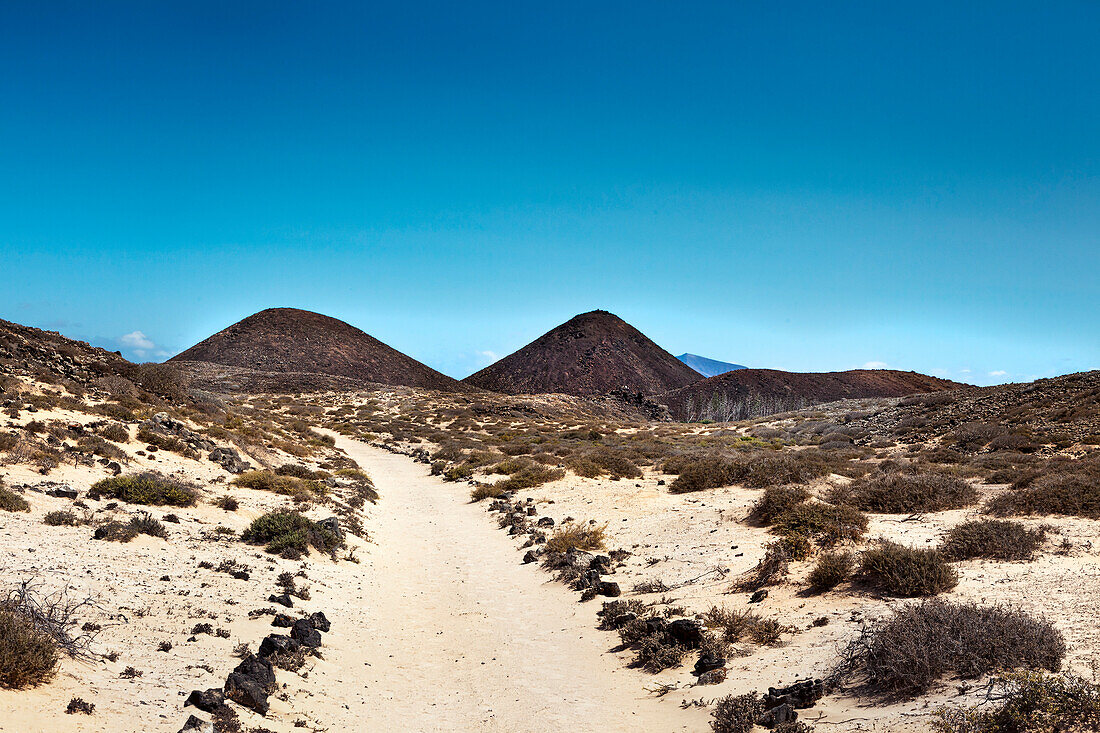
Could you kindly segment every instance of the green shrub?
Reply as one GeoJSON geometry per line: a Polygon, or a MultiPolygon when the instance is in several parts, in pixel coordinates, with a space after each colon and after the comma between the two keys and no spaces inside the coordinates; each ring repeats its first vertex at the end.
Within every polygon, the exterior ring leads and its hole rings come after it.
{"type": "Polygon", "coordinates": [[[670,485],[670,493],[685,493],[738,484],[758,488],[776,485],[804,483],[828,473],[831,467],[817,454],[805,451],[779,453],[766,453],[746,459],[733,460],[719,456],[707,456],[690,459],[679,457],[665,461],[664,470],[680,474],[670,485]]]}
{"type": "Polygon", "coordinates": [[[310,546],[330,554],[343,545],[341,538],[298,512],[290,510],[279,510],[261,516],[255,519],[241,536],[242,540],[251,544],[263,544],[268,552],[292,559],[300,557],[308,551],[310,546]]]}
{"type": "Polygon", "coordinates": [[[49,634],[35,626],[31,618],[15,609],[0,605],[0,688],[19,689],[35,686],[49,681],[55,674],[59,660],[59,650],[56,642],[49,634]]]}
{"type": "Polygon", "coordinates": [[[831,547],[844,542],[854,542],[862,537],[868,526],[868,518],[858,510],[850,506],[829,504],[815,501],[797,504],[780,515],[773,524],[773,532],[782,535],[800,535],[812,538],[824,547],[831,547]]]}
{"type": "Polygon", "coordinates": [[[912,548],[888,541],[880,541],[877,547],[863,551],[860,560],[859,576],[863,581],[887,594],[902,597],[929,596],[950,590],[957,585],[958,577],[955,571],[937,550],[912,548]]]}
{"type": "Polygon", "coordinates": [[[468,479],[474,474],[474,467],[466,463],[462,463],[443,470],[443,475],[446,480],[452,481],[456,481],[468,479]]]}
{"type": "Polygon", "coordinates": [[[839,664],[831,676],[831,682],[858,683],[871,692],[909,697],[924,693],[937,681],[950,674],[963,679],[973,679],[997,670],[1034,669],[1059,670],[1066,650],[1062,635],[1048,622],[1011,607],[985,607],[974,604],[955,604],[936,599],[905,606],[889,617],[872,622],[846,649],[839,664]]]}
{"type": "Polygon", "coordinates": [[[197,493],[194,489],[179,481],[154,472],[145,472],[140,474],[114,477],[103,479],[93,484],[88,494],[90,499],[110,498],[133,504],[183,506],[193,506],[197,500],[197,493]]]}
{"type": "MultiPolygon", "coordinates": [[[[742,464],[717,456],[698,458],[688,463],[677,465],[679,476],[669,485],[669,492],[676,494],[693,492],[731,485],[737,482],[743,475],[742,464]]],[[[670,464],[666,462],[666,471],[670,464]]]]}
{"type": "Polygon", "coordinates": [[[939,550],[946,559],[953,561],[975,558],[986,558],[1011,561],[1016,560],[1030,560],[1045,540],[1046,528],[1029,529],[1021,523],[996,519],[982,519],[967,521],[952,528],[941,543],[939,550]]]}
{"type": "Polygon", "coordinates": [[[7,488],[3,484],[0,480],[0,509],[11,512],[18,511],[30,511],[30,504],[22,496],[7,488]]]}
{"type": "Polygon", "coordinates": [[[939,713],[938,729],[944,733],[1010,733],[1032,731],[1100,731],[1100,684],[1069,673],[1053,674],[1040,671],[1022,671],[1002,674],[991,681],[989,698],[979,706],[961,710],[944,710],[939,713]]]}
{"type": "Polygon", "coordinates": [[[556,528],[552,535],[546,541],[546,551],[563,553],[572,550],[594,551],[604,549],[606,526],[602,526],[572,522],[566,522],[556,528]]]}
{"type": "Polygon", "coordinates": [[[855,565],[855,561],[851,553],[845,552],[830,552],[820,556],[808,577],[809,586],[816,592],[824,592],[833,588],[848,579],[855,565]]]}
{"type": "Polygon", "coordinates": [[[281,475],[269,470],[252,470],[240,474],[233,479],[231,483],[245,488],[268,491],[285,496],[298,497],[306,497],[325,494],[325,489],[323,485],[313,479],[304,479],[288,475],[281,475]]]}

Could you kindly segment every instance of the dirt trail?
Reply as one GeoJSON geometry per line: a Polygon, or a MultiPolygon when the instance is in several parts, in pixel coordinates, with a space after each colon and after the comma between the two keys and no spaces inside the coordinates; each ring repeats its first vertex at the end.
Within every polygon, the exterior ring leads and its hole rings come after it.
{"type": "Polygon", "coordinates": [[[382,497],[369,528],[374,542],[362,558],[361,587],[346,591],[361,598],[361,618],[335,622],[325,662],[313,672],[309,686],[327,697],[343,697],[342,709],[325,711],[330,730],[385,730],[397,727],[410,731],[697,731],[707,729],[705,712],[681,709],[673,700],[656,700],[643,688],[651,681],[643,674],[625,667],[609,650],[616,638],[594,628],[593,607],[578,604],[574,595],[533,566],[524,566],[508,537],[493,526],[482,507],[469,504],[465,485],[445,483],[429,475],[426,465],[343,438],[337,443],[371,475],[382,497]]]}

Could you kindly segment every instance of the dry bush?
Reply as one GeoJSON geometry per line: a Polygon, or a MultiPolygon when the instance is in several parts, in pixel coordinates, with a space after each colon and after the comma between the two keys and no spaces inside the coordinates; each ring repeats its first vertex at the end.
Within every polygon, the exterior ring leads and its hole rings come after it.
{"type": "Polygon", "coordinates": [[[860,558],[859,576],[862,581],[889,595],[904,597],[930,596],[950,590],[956,586],[958,581],[957,573],[937,550],[912,548],[881,539],[876,547],[864,551],[860,558]]]}
{"type": "Polygon", "coordinates": [[[49,526],[77,526],[83,523],[81,520],[74,512],[66,510],[56,510],[47,513],[42,521],[49,526]]]}
{"type": "Polygon", "coordinates": [[[31,619],[13,609],[0,605],[0,687],[18,689],[39,685],[50,680],[55,673],[60,656],[56,642],[45,632],[37,627],[31,619]]]}
{"type": "Polygon", "coordinates": [[[224,495],[218,498],[212,503],[216,506],[226,511],[236,511],[239,507],[239,502],[233,497],[229,495],[224,495]]]}
{"type": "Polygon", "coordinates": [[[752,508],[749,515],[749,519],[759,524],[767,526],[775,523],[781,515],[798,505],[807,501],[811,496],[809,490],[800,485],[766,486],[761,497],[752,508]]]}
{"type": "Polygon", "coordinates": [[[766,546],[764,556],[753,569],[744,574],[741,579],[734,584],[734,589],[740,591],[754,591],[769,585],[776,585],[785,578],[789,570],[789,562],[792,558],[785,543],[781,541],[773,541],[766,546]]]}
{"type": "Polygon", "coordinates": [[[720,456],[705,456],[691,458],[680,456],[664,461],[664,471],[679,474],[670,486],[671,493],[686,493],[737,484],[758,488],[776,485],[805,483],[830,472],[830,465],[817,453],[788,451],[781,453],[766,452],[747,458],[731,459],[720,456]]]}
{"type": "Polygon", "coordinates": [[[756,725],[757,721],[764,712],[764,704],[758,693],[751,693],[737,696],[727,696],[717,701],[712,717],[711,724],[712,733],[750,733],[756,725]]]}
{"type": "Polygon", "coordinates": [[[665,632],[645,636],[638,640],[632,665],[640,667],[646,671],[655,674],[669,668],[680,666],[688,652],[687,648],[677,643],[665,632]]]}
{"type": "Polygon", "coordinates": [[[498,483],[497,487],[502,491],[507,492],[529,489],[561,478],[565,475],[564,471],[536,464],[533,464],[513,474],[508,478],[498,483]]]}
{"type": "Polygon", "coordinates": [[[167,531],[163,524],[146,512],[140,512],[125,523],[113,520],[104,523],[95,528],[94,539],[123,542],[128,542],[141,534],[167,539],[167,531]]]}
{"type": "Polygon", "coordinates": [[[1069,673],[1053,674],[1037,671],[1003,673],[990,681],[983,704],[968,709],[940,711],[937,727],[944,733],[997,733],[1035,731],[1100,731],[1100,684],[1069,673]]]}
{"type": "Polygon", "coordinates": [[[175,479],[153,472],[145,472],[139,474],[113,477],[101,480],[92,485],[88,494],[90,499],[110,498],[133,504],[183,506],[191,506],[197,502],[197,493],[195,489],[175,479]]]}
{"type": "Polygon", "coordinates": [[[642,476],[642,471],[622,450],[617,451],[605,445],[597,449],[572,456],[565,464],[578,475],[593,478],[603,475],[609,475],[614,478],[636,478],[642,476]]]}
{"type": "Polygon", "coordinates": [[[107,423],[98,429],[98,434],[110,441],[118,443],[125,443],[129,441],[129,432],[125,425],[118,423],[107,423]]]}
{"type": "Polygon", "coordinates": [[[865,511],[880,513],[908,513],[931,512],[967,507],[977,501],[978,495],[973,486],[954,476],[942,472],[905,470],[877,474],[855,481],[847,486],[833,489],[828,498],[833,504],[846,504],[865,511]]]}
{"type": "Polygon", "coordinates": [[[850,552],[829,552],[821,555],[807,578],[812,590],[819,593],[831,590],[841,583],[848,579],[855,565],[855,560],[850,552]]]}
{"type": "Polygon", "coordinates": [[[864,534],[868,526],[868,518],[857,509],[850,506],[829,504],[815,501],[795,505],[779,516],[772,527],[777,534],[788,536],[799,535],[811,538],[824,547],[832,547],[840,543],[858,541],[864,534]]]}
{"type": "Polygon", "coordinates": [[[30,504],[19,494],[7,488],[3,484],[2,479],[0,479],[0,510],[11,511],[9,512],[20,511],[30,511],[30,504]]]}
{"type": "Polygon", "coordinates": [[[251,470],[238,475],[232,480],[232,484],[246,488],[257,490],[263,490],[286,496],[297,497],[309,497],[325,494],[325,487],[320,483],[311,479],[304,479],[288,475],[281,475],[269,470],[251,470]]]}
{"type": "Polygon", "coordinates": [[[505,490],[500,487],[499,484],[478,484],[471,492],[471,502],[477,502],[489,498],[499,498],[505,494],[505,490]]]}
{"type": "Polygon", "coordinates": [[[743,476],[742,464],[717,456],[705,456],[689,461],[665,462],[663,470],[679,474],[669,487],[670,492],[676,494],[705,490],[734,484],[743,476]]]}
{"type": "Polygon", "coordinates": [[[721,640],[729,645],[748,640],[760,645],[770,646],[778,643],[782,634],[790,629],[773,619],[766,619],[751,610],[738,611],[714,606],[704,616],[704,622],[709,629],[719,631],[721,640]]]}
{"type": "Polygon", "coordinates": [[[938,549],[947,560],[954,561],[976,558],[986,558],[1011,561],[1024,561],[1032,559],[1035,553],[1045,540],[1046,534],[1045,528],[1030,529],[1018,522],[995,519],[969,520],[951,528],[938,549]]]}
{"type": "Polygon", "coordinates": [[[872,622],[846,649],[830,680],[833,684],[854,683],[874,693],[910,697],[926,692],[936,682],[950,674],[963,679],[973,679],[997,670],[1032,669],[1059,670],[1066,650],[1062,635],[1048,622],[1011,607],[983,607],[976,604],[955,604],[936,599],[906,606],[892,616],[872,622]]]}
{"type": "Polygon", "coordinates": [[[549,552],[565,553],[571,550],[596,551],[604,548],[606,526],[602,525],[584,524],[577,522],[566,522],[559,526],[547,540],[545,549],[549,552]]]}
{"type": "Polygon", "coordinates": [[[1049,472],[1044,474],[1030,473],[1015,483],[1012,489],[996,497],[986,505],[985,511],[996,516],[1023,515],[1061,515],[1100,519],[1100,460],[1081,459],[1070,462],[1048,464],[1049,472]]]}

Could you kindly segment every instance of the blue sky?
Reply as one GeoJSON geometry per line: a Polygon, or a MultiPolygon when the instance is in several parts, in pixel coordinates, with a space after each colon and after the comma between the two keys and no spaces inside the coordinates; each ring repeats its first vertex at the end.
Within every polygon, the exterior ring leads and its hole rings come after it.
{"type": "Polygon", "coordinates": [[[811,371],[884,364],[983,384],[1100,368],[1100,141],[1100,5],[1092,2],[858,3],[557,2],[553,3],[5,2],[0,8],[0,317],[122,349],[131,359],[160,359],[261,308],[292,305],[339,317],[446,373],[462,377],[580,312],[600,307],[618,313],[667,348],[755,366],[811,371]]]}

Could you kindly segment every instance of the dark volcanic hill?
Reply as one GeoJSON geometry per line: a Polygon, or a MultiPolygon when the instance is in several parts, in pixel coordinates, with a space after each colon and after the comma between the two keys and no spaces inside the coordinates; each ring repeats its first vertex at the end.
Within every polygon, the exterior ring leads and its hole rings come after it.
{"type": "MultiPolygon", "coordinates": [[[[239,370],[248,370],[248,379],[243,380],[253,390],[291,391],[321,388],[363,388],[369,383],[409,386],[450,391],[466,391],[468,387],[401,353],[345,322],[313,312],[289,308],[274,308],[261,311],[234,324],[172,358],[170,362],[215,364],[239,370]],[[318,379],[317,374],[335,378],[330,380],[318,379]]],[[[200,376],[208,371],[200,367],[193,370],[200,376]]]]}
{"type": "Polygon", "coordinates": [[[562,393],[576,395],[597,395],[625,387],[630,391],[651,394],[665,392],[683,387],[701,379],[700,375],[660,347],[639,331],[611,313],[600,310],[582,314],[555,328],[519,350],[465,379],[468,384],[485,389],[510,394],[562,393]]]}
{"type": "Polygon", "coordinates": [[[677,419],[686,420],[704,419],[718,421],[740,420],[804,408],[814,404],[854,398],[895,397],[961,388],[967,385],[917,373],[888,370],[857,370],[823,373],[801,373],[764,369],[741,369],[700,381],[686,387],[666,393],[660,397],[677,419]]]}

